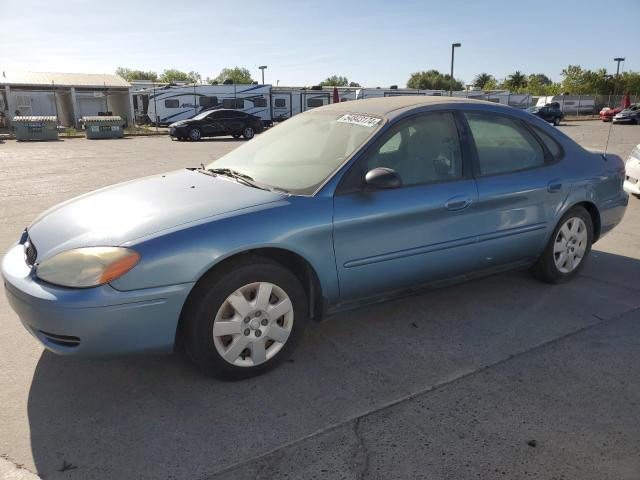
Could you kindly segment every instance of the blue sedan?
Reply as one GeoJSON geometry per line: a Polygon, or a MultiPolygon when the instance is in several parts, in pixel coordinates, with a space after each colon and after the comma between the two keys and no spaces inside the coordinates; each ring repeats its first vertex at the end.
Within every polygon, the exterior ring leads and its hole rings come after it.
{"type": "Polygon", "coordinates": [[[144,178],[101,189],[55,206],[34,220],[2,260],[2,272],[9,301],[28,331],[52,352],[71,355],[107,355],[146,351],[170,352],[179,340],[192,360],[207,373],[226,378],[241,378],[261,373],[284,360],[298,344],[308,322],[343,310],[460,280],[527,265],[540,280],[555,283],[571,280],[583,268],[593,244],[621,221],[629,198],[623,189],[624,165],[619,157],[588,152],[546,122],[525,112],[485,102],[435,97],[390,97],[334,104],[296,116],[207,165],[144,178]]]}

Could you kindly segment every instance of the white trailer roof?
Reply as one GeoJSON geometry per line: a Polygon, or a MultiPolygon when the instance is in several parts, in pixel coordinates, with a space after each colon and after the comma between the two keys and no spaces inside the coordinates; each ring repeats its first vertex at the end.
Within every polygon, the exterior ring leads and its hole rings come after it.
{"type": "Polygon", "coordinates": [[[0,74],[0,85],[18,86],[51,87],[52,83],[60,87],[97,88],[129,88],[130,84],[120,76],[113,74],[60,73],[61,72],[15,72],[7,71],[0,74]]]}

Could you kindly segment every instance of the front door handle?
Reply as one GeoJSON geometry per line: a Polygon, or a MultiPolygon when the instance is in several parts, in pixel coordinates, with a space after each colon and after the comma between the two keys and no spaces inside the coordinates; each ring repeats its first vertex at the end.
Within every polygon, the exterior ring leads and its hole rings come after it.
{"type": "Polygon", "coordinates": [[[462,196],[455,196],[446,201],[445,206],[447,209],[452,211],[461,210],[467,207],[472,203],[472,199],[470,197],[462,196]]]}
{"type": "Polygon", "coordinates": [[[553,193],[559,192],[562,188],[562,184],[560,180],[553,180],[549,182],[548,181],[547,188],[548,192],[553,193]]]}

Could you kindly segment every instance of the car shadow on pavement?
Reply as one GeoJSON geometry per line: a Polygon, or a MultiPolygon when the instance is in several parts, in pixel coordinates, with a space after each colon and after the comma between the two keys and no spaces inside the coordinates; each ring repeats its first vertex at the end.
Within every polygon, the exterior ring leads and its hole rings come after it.
{"type": "Polygon", "coordinates": [[[51,478],[205,478],[300,439],[449,382],[505,360],[540,345],[640,307],[640,292],[635,284],[608,283],[609,276],[620,282],[640,278],[640,260],[601,252],[595,252],[583,273],[571,283],[555,286],[534,281],[526,271],[503,274],[338,315],[322,323],[312,324],[294,357],[280,367],[260,377],[238,382],[222,382],[208,378],[195,371],[182,355],[93,360],[57,356],[44,351],[35,369],[28,399],[28,416],[32,454],[38,474],[51,478]]]}

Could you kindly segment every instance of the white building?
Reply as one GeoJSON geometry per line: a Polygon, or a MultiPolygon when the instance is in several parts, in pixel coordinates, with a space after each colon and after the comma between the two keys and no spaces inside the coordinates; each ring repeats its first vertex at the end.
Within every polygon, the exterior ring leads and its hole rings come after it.
{"type": "Polygon", "coordinates": [[[111,74],[94,74],[39,72],[0,72],[0,123],[9,126],[13,117],[17,115],[48,115],[57,116],[60,125],[77,126],[80,117],[97,115],[103,112],[111,112],[122,117],[129,125],[133,124],[134,116],[129,83],[119,76],[111,74]]]}

